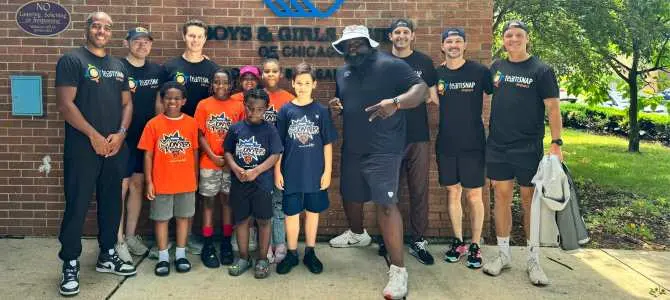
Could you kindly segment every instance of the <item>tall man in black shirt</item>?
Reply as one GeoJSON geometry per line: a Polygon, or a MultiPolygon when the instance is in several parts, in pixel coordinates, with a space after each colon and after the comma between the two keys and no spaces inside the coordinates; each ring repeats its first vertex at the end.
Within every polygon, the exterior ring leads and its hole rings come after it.
{"type": "Polygon", "coordinates": [[[126,69],[121,61],[108,55],[105,48],[111,38],[112,30],[112,20],[106,13],[98,12],[89,15],[85,22],[86,30],[86,45],[69,52],[59,59],[56,68],[56,95],[58,108],[65,121],[64,162],[64,190],[66,204],[59,237],[61,248],[58,255],[63,261],[62,274],[59,293],[65,296],[79,294],[79,273],[80,265],[78,259],[82,250],[81,239],[84,222],[91,198],[95,191],[97,203],[98,239],[100,250],[95,271],[129,276],[136,273],[135,267],[122,261],[114,250],[121,211],[121,183],[126,167],[127,151],[124,141],[127,129],[130,124],[132,113],[132,104],[128,86],[128,78],[126,69]]]}
{"type": "Polygon", "coordinates": [[[415,107],[424,101],[427,93],[427,86],[407,64],[377,50],[378,43],[370,38],[368,29],[364,26],[352,25],[345,28],[341,38],[333,43],[334,50],[344,55],[345,65],[339,68],[336,73],[337,97],[330,101],[331,109],[343,114],[343,142],[340,185],[345,210],[351,229],[330,241],[331,246],[336,247],[367,246],[370,242],[370,237],[363,228],[363,204],[371,200],[376,204],[378,224],[390,254],[391,265],[389,272],[389,281],[382,294],[388,299],[399,299],[407,295],[407,274],[403,260],[403,233],[402,218],[397,206],[399,171],[405,148],[406,123],[403,110],[415,107]]]}
{"type": "Polygon", "coordinates": [[[429,88],[429,97],[416,107],[405,111],[406,123],[406,136],[407,142],[401,168],[401,177],[407,180],[410,197],[410,230],[412,239],[409,244],[409,253],[417,258],[419,262],[429,265],[434,264],[434,258],[429,252],[427,246],[428,242],[424,237],[428,224],[429,183],[430,155],[430,136],[426,103],[437,102],[437,95],[435,87],[436,81],[436,70],[430,57],[411,48],[415,38],[414,25],[411,20],[403,19],[396,19],[390,26],[389,39],[393,42],[392,55],[406,62],[425,82],[429,88]]]}
{"type": "MultiPolygon", "coordinates": [[[[531,202],[534,191],[532,181],[543,154],[543,139],[545,131],[544,117],[546,108],[552,140],[549,153],[562,159],[561,146],[561,117],[559,107],[559,90],[555,74],[549,66],[527,52],[528,38],[528,27],[520,21],[510,21],[503,28],[503,45],[508,55],[508,59],[495,61],[490,68],[493,76],[494,91],[491,110],[490,131],[487,141],[486,159],[487,167],[487,175],[492,181],[495,197],[495,223],[499,254],[484,265],[483,272],[496,277],[503,270],[510,267],[510,256],[509,239],[512,223],[511,207],[513,194],[514,178],[521,187],[522,207],[524,211],[524,227],[527,240],[529,239],[531,202]]],[[[539,245],[532,245],[528,242],[529,255],[527,262],[527,271],[530,281],[535,285],[546,285],[550,283],[539,263],[539,245]]]]}

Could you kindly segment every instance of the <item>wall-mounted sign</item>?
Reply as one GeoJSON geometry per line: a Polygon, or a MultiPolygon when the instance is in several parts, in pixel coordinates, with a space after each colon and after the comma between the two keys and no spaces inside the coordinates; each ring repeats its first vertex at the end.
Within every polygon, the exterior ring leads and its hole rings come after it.
{"type": "Polygon", "coordinates": [[[67,29],[70,23],[71,19],[69,11],[58,3],[46,1],[34,1],[25,4],[18,9],[16,13],[16,21],[18,26],[24,31],[30,34],[38,36],[50,36],[55,35],[67,29]]]}
{"type": "Polygon", "coordinates": [[[264,0],[264,2],[269,9],[278,17],[299,18],[327,18],[333,14],[341,7],[345,0],[335,0],[333,4],[324,11],[319,8],[309,0],[292,0],[288,1],[284,0],[264,0]]]}

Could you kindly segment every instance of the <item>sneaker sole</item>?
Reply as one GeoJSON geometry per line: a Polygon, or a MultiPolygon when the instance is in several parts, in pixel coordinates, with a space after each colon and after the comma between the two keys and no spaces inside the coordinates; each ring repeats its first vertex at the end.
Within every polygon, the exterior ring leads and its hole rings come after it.
{"type": "Polygon", "coordinates": [[[466,262],[466,266],[471,269],[478,269],[482,267],[482,264],[480,263],[472,263],[466,262]]]}
{"type": "Polygon", "coordinates": [[[462,257],[466,256],[464,255],[462,255],[455,259],[451,258],[450,258],[446,256],[444,258],[445,261],[451,263],[455,263],[460,261],[462,257]]]}
{"type": "Polygon", "coordinates": [[[411,248],[409,248],[409,253],[413,256],[421,263],[425,265],[432,265],[435,263],[430,263],[421,259],[417,252],[415,251],[411,248]]]}
{"type": "Polygon", "coordinates": [[[330,244],[331,247],[336,248],[351,248],[362,247],[366,247],[370,245],[371,243],[371,241],[366,243],[347,244],[330,244]]]}
{"type": "Polygon", "coordinates": [[[384,295],[384,299],[389,300],[394,300],[403,299],[407,297],[408,293],[407,291],[403,296],[398,296],[394,297],[391,295],[386,295],[386,294],[384,295]]]}
{"type": "Polygon", "coordinates": [[[67,291],[59,290],[59,294],[63,296],[68,297],[74,296],[78,294],[79,294],[80,290],[78,289],[79,290],[71,291],[67,291]]]}
{"type": "Polygon", "coordinates": [[[125,273],[117,272],[117,271],[104,268],[96,267],[96,271],[102,273],[109,273],[121,276],[132,276],[136,274],[137,272],[137,270],[136,270],[131,273],[125,273]]]}

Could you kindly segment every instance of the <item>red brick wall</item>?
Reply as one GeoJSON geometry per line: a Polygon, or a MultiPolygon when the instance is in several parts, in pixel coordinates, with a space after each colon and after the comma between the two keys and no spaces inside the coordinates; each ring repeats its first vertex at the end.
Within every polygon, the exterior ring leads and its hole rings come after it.
{"type": "MultiPolygon", "coordinates": [[[[110,45],[112,55],[123,56],[122,40],[128,28],[142,25],[153,31],[155,39],[151,59],[161,63],[167,58],[181,54],[183,45],[180,30],[181,24],[191,18],[199,18],[212,25],[237,26],[253,26],[254,38],[250,41],[208,41],[205,53],[220,65],[231,66],[260,63],[257,48],[266,44],[255,39],[256,26],[269,26],[274,33],[281,26],[337,27],[339,35],[343,26],[362,23],[370,27],[386,27],[393,18],[404,17],[414,20],[418,28],[415,48],[433,57],[436,62],[440,61],[440,34],[445,26],[463,26],[468,36],[467,56],[486,63],[490,60],[492,0],[469,0],[465,1],[443,0],[378,0],[368,1],[345,0],[341,9],[328,19],[298,19],[278,18],[259,0],[234,1],[224,0],[74,0],[58,1],[70,11],[73,20],[68,30],[54,37],[38,37],[27,34],[18,28],[15,19],[16,10],[28,0],[0,0],[0,113],[0,235],[21,235],[34,236],[57,235],[64,208],[62,158],[64,128],[55,104],[54,77],[55,64],[58,58],[72,48],[83,44],[83,21],[89,12],[104,11],[110,14],[114,21],[113,40],[110,45]],[[44,74],[46,81],[44,87],[45,117],[15,117],[11,115],[9,76],[28,72],[44,74]],[[50,156],[52,169],[48,175],[37,171],[46,155],[50,156]]],[[[430,170],[430,207],[428,236],[451,236],[450,224],[446,207],[446,191],[438,186],[436,179],[437,172],[434,162],[430,170]]],[[[347,228],[339,193],[339,152],[334,155],[334,181],[331,190],[331,208],[322,217],[321,234],[334,234],[347,228]]],[[[342,64],[340,57],[305,59],[318,67],[334,68],[342,64]]],[[[325,101],[333,95],[334,82],[321,82],[317,96],[318,100],[325,101]]],[[[92,200],[85,232],[92,234],[96,232],[95,204],[92,200]]],[[[366,226],[377,233],[373,205],[366,207],[366,226]]],[[[430,107],[430,122],[433,141],[436,133],[437,119],[436,107],[430,107]]],[[[409,206],[406,187],[402,192],[404,196],[400,205],[408,225],[407,213],[409,206]]],[[[302,58],[281,58],[283,65],[289,67],[303,60],[302,58]]],[[[274,42],[273,45],[301,45],[303,42],[274,42]]],[[[328,46],[329,42],[309,42],[313,45],[328,46]]],[[[143,231],[148,229],[149,222],[144,220],[143,231]]],[[[328,4],[334,1],[315,1],[328,4]]],[[[464,228],[469,228],[465,218],[464,228]]]]}

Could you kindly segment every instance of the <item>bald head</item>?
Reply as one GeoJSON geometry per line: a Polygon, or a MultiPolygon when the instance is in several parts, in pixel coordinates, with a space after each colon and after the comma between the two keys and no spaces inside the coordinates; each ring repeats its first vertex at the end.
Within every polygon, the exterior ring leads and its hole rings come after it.
{"type": "Polygon", "coordinates": [[[103,12],[93,12],[88,15],[86,19],[86,26],[87,28],[91,26],[95,21],[104,21],[110,25],[113,23],[111,18],[107,13],[103,12]]]}

